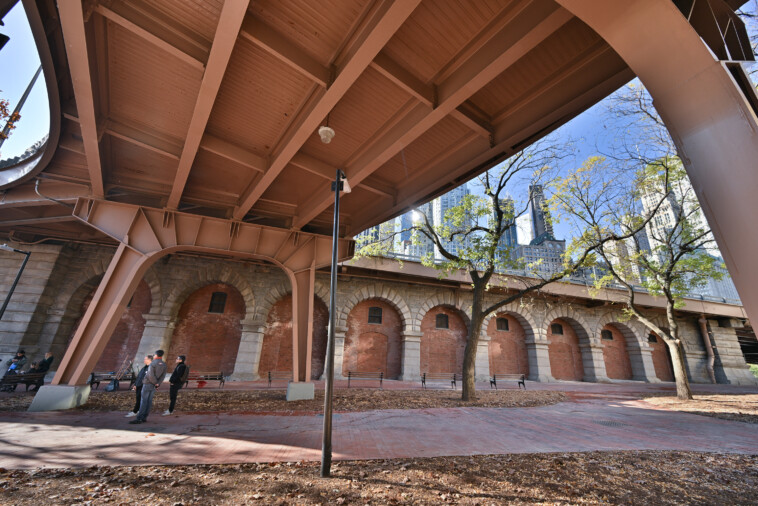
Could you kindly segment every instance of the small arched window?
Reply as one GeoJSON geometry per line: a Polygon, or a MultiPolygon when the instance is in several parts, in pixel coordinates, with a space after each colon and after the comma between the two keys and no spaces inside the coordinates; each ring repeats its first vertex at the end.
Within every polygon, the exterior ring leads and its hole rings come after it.
{"type": "Polygon", "coordinates": [[[226,300],[227,300],[227,294],[223,292],[214,292],[211,297],[211,299],[208,311],[210,313],[217,313],[221,314],[224,313],[226,300]]]}
{"type": "Polygon", "coordinates": [[[655,334],[650,333],[648,336],[648,339],[647,339],[649,343],[656,343],[658,342],[657,337],[655,334]]]}
{"type": "Polygon", "coordinates": [[[378,307],[369,307],[368,314],[368,324],[382,324],[382,308],[378,307]]]}
{"type": "Polygon", "coordinates": [[[606,329],[602,330],[601,331],[601,339],[604,340],[613,340],[613,335],[611,331],[606,329]]]}
{"type": "Polygon", "coordinates": [[[509,329],[509,322],[507,318],[500,317],[496,319],[497,330],[500,331],[508,331],[509,329]]]}
{"type": "Polygon", "coordinates": [[[448,315],[440,313],[442,314],[436,314],[436,328],[441,329],[447,329],[449,328],[449,324],[448,315]]]}
{"type": "Polygon", "coordinates": [[[551,324],[551,333],[555,335],[563,335],[563,327],[562,325],[558,323],[553,323],[555,324],[551,324]]]}

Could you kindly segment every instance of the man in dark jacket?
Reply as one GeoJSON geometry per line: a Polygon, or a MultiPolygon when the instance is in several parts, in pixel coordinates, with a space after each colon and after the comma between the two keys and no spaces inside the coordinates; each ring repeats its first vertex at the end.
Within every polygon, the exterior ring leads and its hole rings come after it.
{"type": "MultiPolygon", "coordinates": [[[[45,359],[39,362],[35,370],[34,371],[30,370],[29,372],[38,373],[47,373],[49,370],[54,360],[54,355],[50,352],[45,353],[45,359]]],[[[37,390],[44,385],[44,376],[37,381],[32,390],[37,390]]]]}
{"type": "Polygon", "coordinates": [[[141,403],[141,396],[144,378],[147,372],[149,366],[153,359],[153,355],[146,355],[144,358],[144,364],[143,368],[139,371],[136,377],[134,385],[132,388],[136,394],[135,405],[132,411],[126,414],[127,418],[136,416],[139,411],[141,403]]]}
{"type": "MultiPolygon", "coordinates": [[[[14,356],[5,363],[5,367],[4,376],[11,375],[19,374],[23,366],[27,360],[24,350],[19,350],[15,356],[14,356]]],[[[18,385],[14,384],[15,385],[7,385],[3,387],[2,391],[14,391],[18,385]]]]}
{"type": "Polygon", "coordinates": [[[176,357],[176,366],[169,380],[170,386],[170,406],[163,414],[164,417],[172,414],[174,410],[178,392],[182,388],[183,384],[186,379],[186,374],[187,366],[185,363],[186,358],[183,354],[176,357]]]}
{"type": "Polygon", "coordinates": [[[148,368],[143,380],[140,404],[140,408],[137,414],[136,419],[129,422],[131,424],[140,424],[145,422],[151,409],[155,391],[165,378],[167,368],[166,364],[162,359],[164,352],[163,350],[157,350],[153,359],[148,368]]]}

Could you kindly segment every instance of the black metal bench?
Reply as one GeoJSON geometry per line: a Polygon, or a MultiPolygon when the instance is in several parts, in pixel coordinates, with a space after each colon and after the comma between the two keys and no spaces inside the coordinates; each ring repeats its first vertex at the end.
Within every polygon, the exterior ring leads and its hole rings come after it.
{"type": "Polygon", "coordinates": [[[378,380],[380,389],[382,388],[383,378],[383,371],[372,372],[348,371],[348,388],[350,388],[350,384],[351,380],[378,380]]]}
{"type": "Polygon", "coordinates": [[[0,390],[14,390],[18,384],[25,384],[27,392],[30,386],[42,384],[47,373],[42,373],[32,373],[10,374],[4,376],[0,381],[0,390]]]}
{"type": "Polygon", "coordinates": [[[426,389],[426,382],[445,381],[450,381],[452,388],[457,389],[457,382],[461,380],[461,375],[456,373],[423,373],[421,378],[422,382],[422,388],[426,389]]]}
{"type": "Polygon", "coordinates": [[[494,374],[490,379],[490,387],[497,389],[497,380],[513,380],[517,381],[518,388],[521,389],[522,385],[525,390],[525,374],[494,374]]]}
{"type": "Polygon", "coordinates": [[[184,387],[188,387],[187,386],[190,381],[202,382],[200,381],[219,381],[219,388],[223,388],[226,378],[222,372],[190,372],[187,379],[184,383],[184,387]]]}
{"type": "Polygon", "coordinates": [[[91,373],[88,383],[92,386],[98,389],[101,382],[110,382],[114,380],[123,381],[129,381],[129,389],[133,386],[136,380],[136,374],[132,371],[119,375],[116,371],[100,372],[95,372],[91,373]]]}
{"type": "Polygon", "coordinates": [[[288,382],[292,380],[292,371],[268,371],[268,385],[269,389],[272,385],[272,382],[277,381],[286,381],[288,382]]]}

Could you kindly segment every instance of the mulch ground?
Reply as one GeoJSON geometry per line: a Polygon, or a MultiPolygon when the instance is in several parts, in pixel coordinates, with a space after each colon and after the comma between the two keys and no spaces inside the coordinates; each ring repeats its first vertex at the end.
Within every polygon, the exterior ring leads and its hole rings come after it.
{"type": "MultiPolygon", "coordinates": [[[[543,391],[503,390],[478,392],[476,401],[462,402],[460,390],[387,390],[350,388],[334,390],[333,409],[338,412],[349,412],[394,409],[415,409],[461,407],[530,407],[550,405],[567,400],[563,392],[543,391]]],[[[313,400],[287,402],[285,390],[261,390],[243,391],[199,390],[191,389],[180,391],[176,408],[177,412],[211,412],[290,413],[295,412],[316,413],[323,412],[324,392],[317,390],[313,400]]],[[[135,398],[133,392],[127,391],[111,392],[93,391],[86,403],[76,409],[88,411],[130,411],[133,407],[135,398]]],[[[5,394],[0,400],[0,411],[25,411],[33,399],[33,393],[5,394]]],[[[167,389],[156,393],[153,408],[154,413],[167,409],[169,402],[167,389]]]]}
{"type": "Polygon", "coordinates": [[[627,452],[538,454],[337,462],[332,465],[332,479],[319,478],[319,464],[315,463],[123,467],[94,467],[83,469],[42,469],[27,471],[0,471],[0,503],[18,505],[61,504],[170,505],[249,504],[272,505],[331,505],[462,504],[466,505],[519,504],[758,504],[758,456],[680,452],[627,452]]]}
{"type": "Polygon", "coordinates": [[[645,398],[646,402],[666,409],[686,412],[728,420],[750,423],[758,423],[758,394],[749,394],[745,395],[694,395],[694,400],[682,401],[673,396],[660,396],[645,398]]]}

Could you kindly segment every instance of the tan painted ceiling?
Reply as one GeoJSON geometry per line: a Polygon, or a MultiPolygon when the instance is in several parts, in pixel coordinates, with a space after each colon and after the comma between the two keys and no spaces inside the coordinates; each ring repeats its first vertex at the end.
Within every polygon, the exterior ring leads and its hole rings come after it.
{"type": "MultiPolygon", "coordinates": [[[[45,0],[37,3],[44,36],[37,32],[47,80],[54,76],[53,123],[60,135],[39,177],[39,194],[68,202],[81,195],[323,233],[331,231],[333,195],[329,186],[337,168],[344,170],[354,190],[341,201],[342,232],[348,236],[396,215],[459,184],[566,122],[633,77],[627,66],[598,35],[551,0],[298,0],[113,0],[107,1],[45,0]],[[331,144],[322,144],[316,131],[327,122],[337,133],[331,144]]],[[[71,210],[36,194],[31,180],[8,189],[0,208],[0,231],[26,237],[94,238],[93,233],[67,218],[71,210]]]]}

